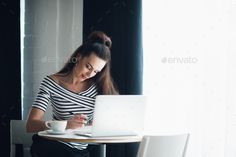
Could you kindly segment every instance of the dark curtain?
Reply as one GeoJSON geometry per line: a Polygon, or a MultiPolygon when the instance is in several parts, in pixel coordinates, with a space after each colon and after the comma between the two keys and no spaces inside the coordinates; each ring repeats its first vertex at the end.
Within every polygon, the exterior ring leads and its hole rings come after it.
{"type": "MultiPolygon", "coordinates": [[[[112,39],[113,44],[112,47],[112,74],[121,94],[142,94],[142,85],[143,65],[142,42],[142,21],[141,14],[142,0],[102,0],[98,1],[94,0],[84,0],[83,33],[83,38],[85,39],[91,31],[100,30],[106,32],[112,39]]],[[[109,144],[107,147],[107,157],[135,157],[138,149],[138,143],[133,143],[129,144],[109,144]]]]}
{"type": "Polygon", "coordinates": [[[16,0],[6,1],[0,1],[0,18],[1,22],[0,29],[0,35],[1,57],[0,65],[1,67],[1,75],[0,80],[1,84],[0,105],[1,105],[0,116],[1,123],[0,124],[0,144],[1,142],[0,155],[2,157],[6,157],[10,156],[10,119],[21,119],[21,97],[20,66],[20,1],[16,0]]]}

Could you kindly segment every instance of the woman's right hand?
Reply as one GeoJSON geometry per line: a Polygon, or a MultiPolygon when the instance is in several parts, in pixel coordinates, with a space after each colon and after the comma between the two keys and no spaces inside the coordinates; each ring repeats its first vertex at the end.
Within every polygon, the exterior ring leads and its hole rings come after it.
{"type": "Polygon", "coordinates": [[[85,124],[87,123],[86,118],[87,120],[87,116],[83,114],[77,114],[75,115],[70,119],[67,121],[67,125],[66,129],[74,129],[84,127],[84,123],[85,124]]]}

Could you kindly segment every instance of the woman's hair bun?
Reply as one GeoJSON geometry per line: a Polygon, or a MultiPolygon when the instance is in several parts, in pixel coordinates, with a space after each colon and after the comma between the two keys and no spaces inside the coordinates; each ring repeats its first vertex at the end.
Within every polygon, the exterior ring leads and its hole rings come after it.
{"type": "Polygon", "coordinates": [[[100,31],[93,31],[88,37],[88,41],[94,43],[98,43],[106,45],[109,49],[110,49],[112,45],[112,41],[111,41],[110,37],[107,36],[104,32],[100,31]]]}

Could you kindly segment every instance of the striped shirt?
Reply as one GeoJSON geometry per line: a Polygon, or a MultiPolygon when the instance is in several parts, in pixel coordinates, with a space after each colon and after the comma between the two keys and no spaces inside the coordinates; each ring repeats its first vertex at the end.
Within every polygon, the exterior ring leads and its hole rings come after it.
{"type": "MultiPolygon", "coordinates": [[[[54,120],[67,120],[73,117],[71,114],[72,111],[75,114],[84,114],[88,117],[88,121],[91,121],[93,117],[95,98],[97,94],[97,88],[95,84],[92,85],[87,89],[81,92],[77,93],[71,91],[65,88],[57,83],[52,79],[48,76],[46,76],[42,81],[39,88],[39,91],[34,102],[32,106],[40,109],[44,111],[45,112],[47,108],[47,107],[50,103],[52,106],[52,116],[54,120]]],[[[76,148],[82,150],[87,148],[87,144],[78,143],[72,142],[65,142],[59,141],[73,148],[76,148]]]]}

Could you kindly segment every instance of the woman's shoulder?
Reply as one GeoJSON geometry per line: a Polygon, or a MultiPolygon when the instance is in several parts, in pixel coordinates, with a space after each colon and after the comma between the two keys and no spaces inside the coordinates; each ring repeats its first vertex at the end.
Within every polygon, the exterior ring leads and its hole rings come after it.
{"type": "Polygon", "coordinates": [[[48,85],[50,84],[51,85],[59,84],[60,81],[56,74],[50,74],[52,75],[47,75],[43,78],[41,82],[41,86],[48,85]]]}
{"type": "Polygon", "coordinates": [[[51,83],[52,82],[55,86],[55,84],[61,86],[65,88],[64,85],[65,87],[66,78],[64,74],[60,74],[57,73],[50,75],[47,76],[48,81],[49,79],[51,83]]]}
{"type": "Polygon", "coordinates": [[[58,84],[59,84],[60,80],[60,78],[58,74],[53,74],[46,76],[49,78],[58,84]]]}

